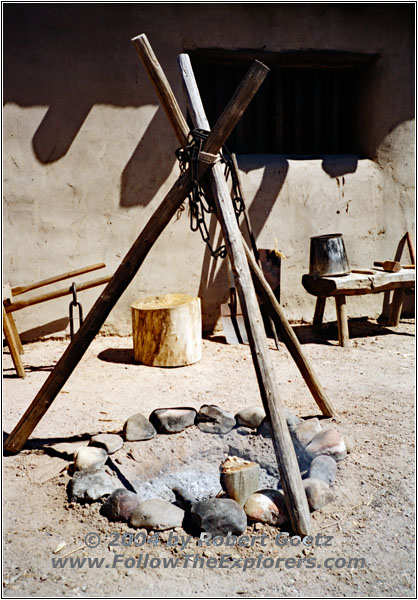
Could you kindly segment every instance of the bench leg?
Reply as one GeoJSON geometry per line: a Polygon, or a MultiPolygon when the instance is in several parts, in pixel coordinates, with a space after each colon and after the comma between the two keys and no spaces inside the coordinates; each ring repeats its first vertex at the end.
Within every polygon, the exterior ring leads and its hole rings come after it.
{"type": "Polygon", "coordinates": [[[3,306],[3,329],[4,333],[11,355],[14,366],[19,377],[23,378],[25,377],[25,373],[19,352],[19,347],[17,342],[14,336],[13,329],[10,323],[9,317],[3,306]]]}
{"type": "Polygon", "coordinates": [[[388,324],[390,326],[395,326],[399,325],[400,318],[402,310],[405,288],[398,288],[394,290],[389,319],[388,324]]]}
{"type": "Polygon", "coordinates": [[[346,304],[346,299],[345,295],[339,295],[335,297],[338,328],[338,334],[339,342],[340,346],[345,347],[349,345],[349,335],[346,304]]]}
{"type": "Polygon", "coordinates": [[[314,333],[320,333],[322,325],[323,318],[326,301],[326,297],[317,297],[316,302],[312,328],[314,333]]]}
{"type": "Polygon", "coordinates": [[[15,321],[13,317],[12,313],[7,313],[8,318],[11,329],[16,343],[19,351],[19,354],[22,355],[24,354],[24,350],[17,329],[15,321]]]}

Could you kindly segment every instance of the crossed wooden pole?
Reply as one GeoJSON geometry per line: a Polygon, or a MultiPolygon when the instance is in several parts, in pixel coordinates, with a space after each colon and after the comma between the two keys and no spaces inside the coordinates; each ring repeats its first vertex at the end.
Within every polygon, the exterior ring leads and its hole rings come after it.
{"type": "MultiPolygon", "coordinates": [[[[301,535],[309,534],[311,527],[310,515],[297,461],[278,391],[252,278],[258,293],[264,301],[289,350],[323,413],[330,417],[334,411],[303,353],[295,335],[274,295],[241,235],[221,167],[216,161],[218,153],[254,96],[268,72],[268,67],[255,60],[204,144],[204,161],[199,161],[198,178],[202,178],[211,165],[209,177],[205,182],[206,189],[210,188],[224,236],[243,312],[263,405],[271,422],[275,452],[289,514],[294,530],[301,535]]],[[[7,439],[4,447],[7,452],[19,452],[70,376],[105,321],[110,312],[137,272],[157,238],[168,224],[191,190],[191,175],[186,171],[176,182],[153,214],[90,311],[73,340],[16,426],[7,439]]],[[[179,140],[183,145],[187,139],[188,127],[174,95],[145,35],[141,35],[131,40],[141,58],[179,140]]],[[[189,107],[196,126],[209,130],[208,124],[188,56],[182,54],[179,59],[189,107]]]]}

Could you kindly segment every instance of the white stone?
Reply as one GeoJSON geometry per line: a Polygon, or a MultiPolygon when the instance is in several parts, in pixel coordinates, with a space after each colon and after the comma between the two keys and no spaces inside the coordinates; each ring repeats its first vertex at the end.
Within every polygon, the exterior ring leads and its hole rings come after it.
{"type": "Polygon", "coordinates": [[[74,466],[76,470],[99,469],[104,466],[107,460],[108,456],[107,452],[102,448],[91,446],[86,447],[82,447],[78,449],[74,452],[74,466]]]}

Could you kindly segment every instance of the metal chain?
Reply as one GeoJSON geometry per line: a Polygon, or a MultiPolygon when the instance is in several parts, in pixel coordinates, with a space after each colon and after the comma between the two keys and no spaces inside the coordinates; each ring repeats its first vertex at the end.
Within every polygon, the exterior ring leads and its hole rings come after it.
{"type": "MultiPolygon", "coordinates": [[[[215,208],[206,196],[197,179],[199,155],[209,134],[209,130],[195,129],[190,131],[188,138],[188,142],[184,148],[180,148],[176,151],[176,155],[179,161],[181,172],[184,173],[189,165],[190,169],[192,185],[192,190],[188,198],[189,203],[190,226],[192,231],[200,231],[202,239],[207,245],[211,254],[215,258],[225,258],[226,254],[226,247],[223,245],[214,251],[210,241],[210,237],[204,214],[210,214],[215,212],[215,208]]],[[[251,237],[252,237],[244,201],[240,187],[239,180],[234,161],[228,149],[224,146],[221,153],[221,160],[225,165],[225,176],[227,180],[231,175],[232,189],[232,199],[237,221],[244,212],[245,221],[251,237]]],[[[184,204],[177,213],[178,219],[184,208],[184,204]]]]}
{"type": "MultiPolygon", "coordinates": [[[[226,247],[223,245],[214,250],[210,240],[209,232],[206,221],[206,215],[211,214],[215,212],[215,208],[206,196],[198,180],[198,167],[199,155],[210,132],[200,129],[194,129],[189,133],[188,142],[184,148],[180,148],[176,151],[176,155],[179,161],[181,173],[185,172],[188,166],[190,170],[192,189],[188,197],[189,205],[190,228],[194,232],[199,230],[202,239],[207,245],[211,255],[214,259],[226,257],[226,247]]],[[[177,213],[178,218],[184,209],[183,205],[177,213]]]]}

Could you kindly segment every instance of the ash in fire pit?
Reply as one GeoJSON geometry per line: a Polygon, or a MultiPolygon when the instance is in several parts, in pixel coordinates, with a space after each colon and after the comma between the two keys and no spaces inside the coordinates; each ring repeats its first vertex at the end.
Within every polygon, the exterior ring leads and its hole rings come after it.
{"type": "MultiPolygon", "coordinates": [[[[130,481],[138,494],[144,499],[159,497],[174,502],[176,498],[172,488],[178,488],[186,490],[195,501],[215,496],[221,491],[219,467],[228,455],[238,456],[247,460],[251,460],[260,464],[260,487],[277,489],[280,485],[280,478],[271,440],[260,435],[253,434],[247,429],[242,428],[234,429],[226,434],[212,434],[204,433],[197,428],[187,430],[187,441],[183,437],[176,442],[183,447],[177,450],[171,447],[167,450],[167,436],[157,436],[153,441],[152,457],[156,452],[162,459],[165,453],[169,455],[169,463],[165,465],[157,464],[154,472],[148,468],[145,474],[141,473],[141,462],[137,463],[136,474],[130,481]]],[[[173,435],[169,445],[176,441],[177,436],[173,435]]],[[[142,458],[146,459],[147,451],[142,458]]]]}
{"type": "MultiPolygon", "coordinates": [[[[123,485],[135,492],[139,508],[134,519],[130,521],[133,528],[138,521],[147,528],[146,514],[153,510],[153,500],[160,502],[154,510],[159,515],[162,507],[166,506],[169,512],[174,503],[189,511],[185,515],[199,514],[199,522],[206,523],[207,519],[199,511],[208,509],[222,520],[226,517],[223,512],[230,504],[216,505],[216,498],[225,495],[220,483],[220,467],[228,457],[236,457],[232,462],[236,465],[256,464],[255,472],[259,478],[256,493],[252,493],[255,483],[251,481],[249,498],[242,498],[245,475],[230,478],[229,485],[240,487],[239,502],[227,500],[235,505],[235,516],[241,521],[244,513],[252,521],[258,521],[279,525],[288,518],[280,483],[280,477],[272,442],[269,424],[265,419],[260,423],[260,409],[253,409],[256,416],[257,429],[234,424],[242,422],[239,413],[234,417],[221,409],[205,405],[201,413],[196,414],[196,426],[191,426],[189,421],[182,432],[160,434],[150,439],[134,442],[125,442],[122,448],[111,456],[114,471],[119,472],[119,491],[112,495],[106,504],[112,503],[114,497],[122,506],[124,493],[123,485]],[[208,424],[210,414],[215,426],[210,429],[213,433],[207,433],[199,425],[203,422],[208,424]],[[214,433],[223,429],[230,429],[226,433],[214,433]]],[[[317,510],[333,499],[329,486],[335,481],[337,462],[346,456],[345,444],[339,433],[332,428],[322,429],[318,419],[303,420],[287,413],[287,421],[296,452],[310,510],[317,510]]],[[[148,528],[158,528],[155,523],[160,523],[161,528],[171,528],[171,520],[162,518],[151,518],[148,528]]],[[[112,514],[112,519],[130,520],[125,508],[120,515],[113,505],[111,510],[106,509],[105,514],[112,514]]],[[[214,530],[227,529],[228,524],[213,523],[212,515],[209,520],[214,530]]],[[[176,410],[185,412],[184,408],[167,410],[171,419],[176,410]]],[[[88,490],[84,490],[80,501],[90,498],[88,490]]],[[[102,460],[96,467],[98,472],[104,469],[102,460]]],[[[72,485],[72,498],[77,500],[75,492],[72,485]]],[[[245,409],[248,426],[248,413],[251,409],[245,409]]],[[[160,408],[159,419],[165,413],[160,408]]],[[[128,499],[133,506],[131,493],[128,499]]],[[[175,523],[180,518],[176,512],[175,523]]]]}

